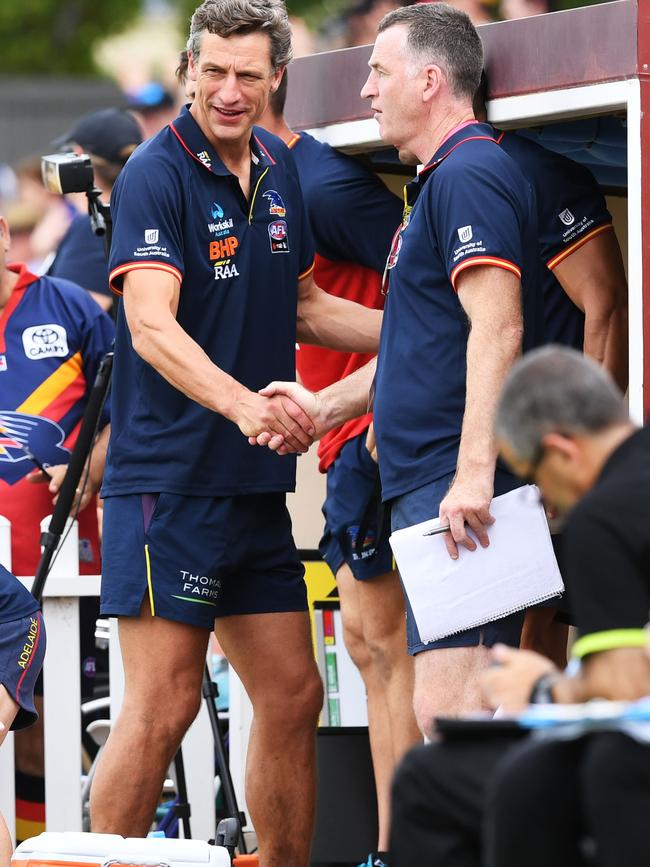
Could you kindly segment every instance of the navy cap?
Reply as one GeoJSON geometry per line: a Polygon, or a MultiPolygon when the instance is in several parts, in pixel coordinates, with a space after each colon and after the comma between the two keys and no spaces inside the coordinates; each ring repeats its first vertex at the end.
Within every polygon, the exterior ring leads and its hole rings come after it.
{"type": "Polygon", "coordinates": [[[135,149],[142,141],[142,133],[136,120],[129,112],[115,108],[107,108],[83,115],[66,133],[53,141],[53,146],[60,150],[66,146],[76,144],[89,153],[110,162],[123,165],[135,149]]]}

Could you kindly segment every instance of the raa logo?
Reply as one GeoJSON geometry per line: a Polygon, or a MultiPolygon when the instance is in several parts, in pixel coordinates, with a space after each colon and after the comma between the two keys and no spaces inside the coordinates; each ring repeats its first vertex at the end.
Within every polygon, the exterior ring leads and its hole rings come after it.
{"type": "Polygon", "coordinates": [[[196,155],[199,160],[207,169],[211,170],[212,164],[210,155],[208,151],[205,150],[196,154],[196,155]]]}
{"type": "Polygon", "coordinates": [[[283,200],[276,190],[268,190],[263,194],[263,198],[269,200],[269,213],[283,218],[286,214],[286,209],[283,200]]]}

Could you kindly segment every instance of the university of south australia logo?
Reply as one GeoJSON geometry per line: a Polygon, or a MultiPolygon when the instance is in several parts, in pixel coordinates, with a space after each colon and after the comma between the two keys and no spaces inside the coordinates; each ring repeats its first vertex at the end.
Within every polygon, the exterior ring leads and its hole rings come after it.
{"type": "Polygon", "coordinates": [[[159,230],[151,228],[145,230],[144,237],[146,244],[152,245],[157,243],[159,238],[159,230]]]}
{"type": "Polygon", "coordinates": [[[461,227],[457,229],[458,236],[461,243],[467,243],[472,240],[473,234],[472,225],[466,225],[468,226],[461,227]]]}
{"type": "Polygon", "coordinates": [[[567,208],[561,212],[558,216],[561,221],[565,226],[569,227],[575,222],[575,218],[571,211],[567,208]]]}

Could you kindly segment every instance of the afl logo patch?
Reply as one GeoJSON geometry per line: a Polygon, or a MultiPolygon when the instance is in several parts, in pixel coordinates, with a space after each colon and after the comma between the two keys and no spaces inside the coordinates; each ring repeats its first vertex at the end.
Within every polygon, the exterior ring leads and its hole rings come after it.
{"type": "Polygon", "coordinates": [[[33,360],[38,360],[48,357],[66,357],[69,353],[66,330],[62,325],[50,323],[36,326],[25,329],[22,334],[22,340],[26,358],[33,360]]]}
{"type": "Polygon", "coordinates": [[[272,253],[286,253],[290,252],[288,238],[288,230],[287,223],[283,220],[277,220],[269,224],[268,228],[271,250],[272,253]]]}

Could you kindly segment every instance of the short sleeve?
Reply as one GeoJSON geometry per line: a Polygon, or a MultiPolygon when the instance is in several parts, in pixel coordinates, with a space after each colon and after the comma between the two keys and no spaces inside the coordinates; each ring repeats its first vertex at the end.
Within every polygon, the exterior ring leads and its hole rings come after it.
{"type": "MultiPolygon", "coordinates": [[[[93,302],[93,306],[97,306],[97,315],[92,315],[85,325],[85,332],[82,337],[82,352],[84,373],[89,389],[93,385],[101,362],[107,353],[112,349],[115,335],[113,320],[93,302]]],[[[101,428],[110,420],[110,399],[107,399],[104,405],[101,420],[101,428]]]]}
{"type": "Polygon", "coordinates": [[[557,157],[537,193],[539,212],[539,237],[542,260],[551,271],[573,252],[597,235],[609,229],[612,224],[612,218],[607,208],[605,199],[594,178],[586,168],[565,157],[557,157]]]}
{"type": "Polygon", "coordinates": [[[578,625],[579,639],[574,648],[575,655],[582,656],[594,651],[612,649],[616,646],[636,646],[640,637],[645,644],[648,636],[639,635],[648,619],[650,604],[650,583],[644,571],[640,548],[642,536],[634,525],[629,523],[625,508],[606,510],[583,501],[574,511],[566,528],[564,546],[570,604],[578,625]]]}
{"type": "Polygon", "coordinates": [[[109,268],[111,289],[121,295],[123,276],[132,270],[149,269],[168,271],[181,281],[184,273],[182,223],[184,207],[180,175],[162,160],[131,158],[119,176],[111,199],[113,230],[109,268]]]}
{"type": "MultiPolygon", "coordinates": [[[[449,165],[443,164],[436,170],[432,220],[432,228],[451,283],[455,290],[457,277],[467,268],[480,265],[499,267],[511,272],[521,279],[523,267],[524,197],[527,183],[522,178],[520,187],[516,189],[509,172],[500,172],[498,161],[492,159],[479,166],[468,161],[449,165]]],[[[507,157],[499,152],[495,156],[507,157]]]]}
{"type": "Polygon", "coordinates": [[[367,169],[349,157],[334,153],[320,170],[311,193],[308,185],[306,194],[308,211],[318,252],[333,261],[347,261],[362,265],[382,273],[389,253],[393,236],[402,219],[403,203],[392,193],[367,169]]]}
{"type": "Polygon", "coordinates": [[[315,253],[313,237],[307,216],[304,202],[301,196],[301,213],[299,267],[299,280],[303,279],[311,274],[314,268],[315,253]]]}

